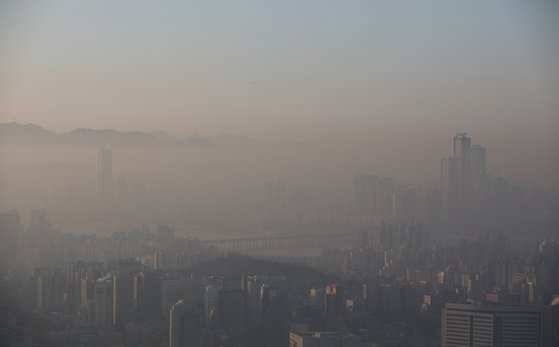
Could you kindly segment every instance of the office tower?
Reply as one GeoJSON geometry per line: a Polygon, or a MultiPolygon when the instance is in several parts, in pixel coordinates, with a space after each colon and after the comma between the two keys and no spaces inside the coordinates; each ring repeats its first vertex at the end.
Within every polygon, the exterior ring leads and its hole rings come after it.
{"type": "Polygon", "coordinates": [[[457,161],[451,157],[445,157],[441,159],[441,177],[440,182],[441,204],[442,214],[444,222],[449,222],[455,219],[457,212],[458,199],[457,188],[457,161]]]}
{"type": "Polygon", "coordinates": [[[535,347],[554,346],[553,341],[554,329],[552,325],[553,315],[552,307],[531,305],[483,305],[451,304],[447,303],[442,313],[441,347],[447,347],[454,346],[459,347],[482,346],[535,347]]]}
{"type": "Polygon", "coordinates": [[[108,147],[101,147],[98,152],[97,182],[97,204],[98,216],[103,219],[110,217],[112,213],[114,205],[114,194],[112,166],[112,150],[108,147]]]}
{"type": "Polygon", "coordinates": [[[217,308],[218,328],[226,332],[230,340],[234,344],[239,344],[246,340],[246,314],[246,293],[244,290],[236,289],[223,289],[218,292],[217,308]]]}
{"type": "Polygon", "coordinates": [[[169,321],[169,347],[201,347],[203,342],[202,314],[200,310],[186,307],[187,306],[183,300],[180,300],[170,307],[169,321]]]}
{"type": "Polygon", "coordinates": [[[39,268],[35,270],[33,278],[35,293],[35,306],[45,312],[62,312],[63,306],[66,283],[66,279],[65,274],[56,269],[48,268],[39,268]]]}
{"type": "Polygon", "coordinates": [[[453,157],[456,161],[457,185],[457,217],[462,220],[469,217],[471,184],[471,139],[464,133],[459,133],[454,137],[453,144],[453,157]]]}
{"type": "Polygon", "coordinates": [[[108,275],[99,279],[94,283],[93,290],[93,300],[94,304],[93,315],[94,321],[100,326],[107,327],[113,324],[113,275],[108,275]]]}

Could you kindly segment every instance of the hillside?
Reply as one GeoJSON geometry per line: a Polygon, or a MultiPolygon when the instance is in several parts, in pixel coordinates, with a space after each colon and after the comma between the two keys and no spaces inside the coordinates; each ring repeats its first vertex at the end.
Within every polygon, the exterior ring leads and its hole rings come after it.
{"type": "Polygon", "coordinates": [[[338,280],[335,276],[323,273],[307,265],[296,265],[254,258],[249,256],[233,255],[229,255],[226,257],[220,258],[192,266],[187,271],[193,274],[203,275],[212,274],[227,275],[239,277],[245,274],[258,274],[274,276],[286,276],[290,281],[307,280],[312,280],[322,282],[334,282],[338,280]]]}

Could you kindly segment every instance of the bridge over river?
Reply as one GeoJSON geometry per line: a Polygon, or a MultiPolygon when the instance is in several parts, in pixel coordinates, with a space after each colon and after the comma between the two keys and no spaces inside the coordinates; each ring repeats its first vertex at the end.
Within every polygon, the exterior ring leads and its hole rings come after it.
{"type": "Polygon", "coordinates": [[[359,234],[355,232],[347,232],[343,233],[292,235],[284,235],[264,237],[242,238],[221,239],[209,240],[200,240],[200,243],[215,246],[220,250],[246,251],[247,250],[261,250],[268,249],[272,250],[285,249],[312,249],[323,248],[346,247],[356,247],[359,243],[359,234]]]}

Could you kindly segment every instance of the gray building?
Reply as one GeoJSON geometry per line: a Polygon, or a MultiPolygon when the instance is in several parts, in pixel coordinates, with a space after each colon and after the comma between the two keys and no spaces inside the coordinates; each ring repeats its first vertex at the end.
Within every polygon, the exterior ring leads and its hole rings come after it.
{"type": "Polygon", "coordinates": [[[113,275],[108,275],[97,280],[94,284],[93,290],[94,304],[93,315],[95,323],[103,327],[111,326],[113,323],[113,275]]]}
{"type": "Polygon", "coordinates": [[[441,347],[501,346],[514,347],[541,347],[554,346],[553,308],[548,306],[526,305],[488,305],[454,304],[447,303],[442,312],[441,329],[441,347]]]}
{"type": "Polygon", "coordinates": [[[202,312],[198,310],[189,307],[183,300],[180,300],[170,307],[169,325],[169,347],[198,347],[202,346],[203,342],[202,312]]]}

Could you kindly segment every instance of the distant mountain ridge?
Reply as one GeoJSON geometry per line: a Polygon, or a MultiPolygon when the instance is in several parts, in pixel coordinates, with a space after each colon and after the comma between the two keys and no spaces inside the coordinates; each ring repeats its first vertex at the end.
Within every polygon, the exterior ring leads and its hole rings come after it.
{"type": "Polygon", "coordinates": [[[184,138],[185,139],[176,139],[162,131],[157,131],[149,133],[138,131],[121,131],[110,129],[95,129],[79,128],[66,133],[57,134],[53,132],[35,124],[21,124],[13,122],[9,123],[0,123],[0,145],[14,144],[21,145],[70,145],[99,146],[107,144],[119,146],[145,146],[149,147],[160,146],[212,146],[216,145],[212,140],[198,135],[184,138]]]}
{"type": "Polygon", "coordinates": [[[22,124],[11,122],[13,123],[0,123],[0,144],[24,144],[28,143],[32,144],[53,143],[58,141],[58,135],[35,124],[22,124]]]}
{"type": "Polygon", "coordinates": [[[161,147],[214,147],[218,146],[231,147],[259,147],[273,145],[273,143],[243,135],[221,134],[209,137],[197,134],[193,134],[182,138],[176,137],[162,130],[156,130],[148,132],[136,131],[122,131],[111,129],[100,129],[78,128],[69,132],[59,134],[32,123],[24,124],[13,122],[0,123],[0,145],[63,145],[86,146],[101,146],[109,144],[114,146],[161,147]]]}

